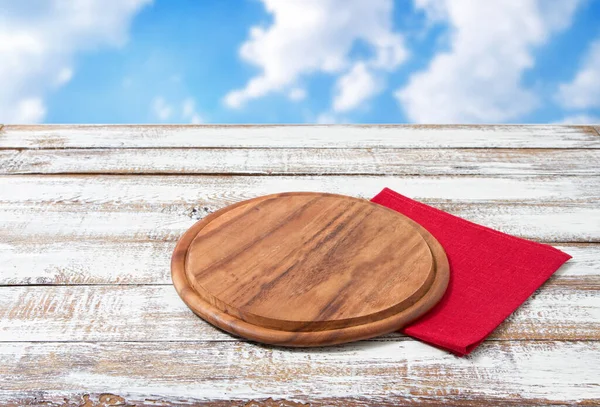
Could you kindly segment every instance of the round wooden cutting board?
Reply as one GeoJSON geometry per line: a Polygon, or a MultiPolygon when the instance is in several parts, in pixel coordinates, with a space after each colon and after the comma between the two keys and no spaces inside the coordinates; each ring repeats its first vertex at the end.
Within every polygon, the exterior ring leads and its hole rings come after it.
{"type": "Polygon", "coordinates": [[[365,339],[397,330],[425,313],[440,300],[448,285],[449,265],[442,247],[426,230],[408,218],[392,210],[362,199],[332,194],[299,192],[264,196],[235,204],[217,211],[196,223],[179,240],[172,257],[172,277],[176,290],[187,305],[199,316],[225,331],[260,342],[289,346],[320,346],[365,339]]]}

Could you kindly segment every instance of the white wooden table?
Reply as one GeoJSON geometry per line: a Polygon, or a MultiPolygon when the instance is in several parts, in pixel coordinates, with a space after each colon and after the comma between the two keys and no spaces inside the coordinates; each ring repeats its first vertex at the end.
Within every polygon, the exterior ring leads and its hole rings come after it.
{"type": "Polygon", "coordinates": [[[3,126],[0,133],[0,405],[91,406],[127,405],[270,406],[328,405],[343,406],[440,405],[448,406],[600,404],[600,135],[594,127],[542,126],[105,126],[3,126]],[[325,191],[369,198],[385,186],[460,216],[518,236],[549,243],[575,256],[473,354],[462,359],[398,334],[338,347],[296,350],[267,347],[239,340],[210,326],[192,314],[171,287],[169,264],[171,252],[179,235],[205,214],[237,201],[269,193],[300,190],[325,191]]]}

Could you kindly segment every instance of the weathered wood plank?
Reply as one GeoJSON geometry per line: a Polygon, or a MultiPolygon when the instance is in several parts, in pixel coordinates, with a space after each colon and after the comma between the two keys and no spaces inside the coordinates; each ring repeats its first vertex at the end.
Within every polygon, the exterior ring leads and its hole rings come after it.
{"type": "Polygon", "coordinates": [[[0,394],[0,402],[36,398],[40,400],[77,397],[84,393],[113,393],[131,400],[157,399],[178,405],[188,402],[281,398],[321,405],[336,397],[359,398],[370,405],[482,405],[505,398],[516,400],[522,405],[579,404],[594,405],[600,403],[597,366],[600,362],[600,342],[487,342],[469,357],[459,358],[415,341],[385,342],[365,341],[332,348],[300,349],[281,349],[237,342],[101,343],[5,343],[0,345],[0,380],[3,390],[0,394]]]}
{"type": "Polygon", "coordinates": [[[62,175],[42,177],[27,175],[0,176],[0,204],[22,205],[37,204],[56,204],[75,205],[132,207],[182,204],[199,207],[208,205],[215,209],[236,202],[268,194],[290,191],[320,191],[342,194],[370,199],[386,186],[415,199],[428,202],[461,203],[541,204],[558,203],[600,203],[600,177],[569,177],[547,176],[524,177],[514,176],[441,176],[437,177],[399,176],[281,176],[266,177],[246,176],[192,176],[62,175]]]}
{"type": "Polygon", "coordinates": [[[79,149],[57,150],[0,150],[0,174],[65,174],[69,173],[166,174],[265,174],[274,175],[349,174],[396,175],[400,174],[439,175],[458,175],[462,174],[491,175],[499,174],[506,175],[598,175],[600,171],[600,149],[377,149],[193,149],[172,148],[168,149],[79,149]]]}
{"type": "Polygon", "coordinates": [[[0,176],[0,286],[0,326],[0,405],[68,405],[105,406],[110,404],[231,406],[236,405],[294,406],[310,401],[312,405],[362,406],[373,405],[549,405],[600,404],[599,378],[596,367],[600,361],[600,245],[567,243],[600,240],[600,184],[598,156],[600,137],[592,127],[562,126],[270,126],[100,126],[8,126],[0,130],[0,173],[233,173],[271,176],[0,176]],[[470,357],[461,359],[397,334],[366,342],[325,349],[293,350],[271,348],[242,342],[209,326],[189,312],[170,286],[169,261],[175,239],[198,218],[225,205],[259,195],[292,190],[320,190],[370,198],[384,186],[478,222],[524,237],[561,243],[559,247],[575,256],[470,357]],[[272,174],[337,174],[333,176],[276,176],[272,174]],[[253,403],[271,397],[288,400],[283,404],[275,402],[253,403]],[[13,284],[60,284],[56,286],[17,286],[13,284]],[[424,177],[405,174],[449,174],[424,177]],[[102,395],[111,391],[125,399],[102,395]],[[347,173],[381,176],[342,176],[347,173]]]}
{"type": "Polygon", "coordinates": [[[452,177],[243,177],[67,176],[36,177],[32,176],[3,176],[0,181],[3,193],[0,199],[0,234],[6,242],[29,241],[33,239],[38,243],[84,239],[106,239],[110,241],[175,240],[195,221],[208,213],[232,203],[259,195],[290,190],[321,190],[365,197],[370,197],[385,185],[462,217],[515,235],[552,242],[594,242],[600,239],[599,177],[500,178],[452,177]]]}
{"type": "MultiPolygon", "coordinates": [[[[235,338],[214,328],[193,314],[179,298],[171,285],[136,286],[96,286],[36,286],[0,287],[0,341],[219,341],[236,340],[235,338]]],[[[559,281],[554,280],[545,285],[490,337],[497,340],[600,340],[600,278],[590,280],[581,278],[573,284],[562,285],[559,281]]],[[[399,333],[382,337],[378,340],[399,339],[399,333]]]]}
{"type": "MultiPolygon", "coordinates": [[[[170,258],[176,242],[170,241],[132,241],[125,243],[117,241],[93,240],[54,241],[40,242],[35,240],[14,242],[8,239],[0,244],[0,285],[59,284],[170,284],[170,258]]],[[[600,248],[596,254],[600,257],[600,248]]]]}
{"type": "Polygon", "coordinates": [[[43,397],[26,396],[22,398],[8,398],[4,405],[8,407],[38,406],[51,407],[110,407],[114,406],[135,407],[179,406],[202,407],[336,407],[396,407],[400,406],[457,407],[501,406],[505,407],[548,406],[556,407],[595,406],[595,402],[591,400],[584,400],[579,402],[550,400],[537,398],[524,400],[517,398],[497,397],[493,396],[445,399],[441,402],[438,397],[430,396],[415,398],[388,394],[377,397],[349,397],[321,398],[317,399],[305,398],[306,402],[287,399],[274,398],[211,400],[177,399],[153,396],[147,397],[136,395],[124,397],[109,393],[77,393],[73,391],[68,393],[66,397],[58,392],[43,392],[43,397]]]}
{"type": "MultiPolygon", "coordinates": [[[[70,240],[54,241],[49,238],[14,241],[9,237],[0,246],[0,285],[59,284],[170,284],[170,259],[175,243],[174,241],[129,241],[125,242],[106,240],[70,240]]],[[[572,255],[572,259],[560,269],[557,275],[565,278],[595,276],[600,276],[600,245],[589,244],[573,245],[557,244],[556,247],[572,255]]]]}
{"type": "MultiPolygon", "coordinates": [[[[103,240],[126,243],[132,241],[175,241],[201,216],[216,206],[213,201],[206,206],[194,207],[177,203],[155,207],[122,208],[87,205],[54,204],[50,205],[0,205],[0,241],[11,242],[24,242],[33,241],[43,244],[60,241],[87,240],[103,240]]],[[[433,203],[440,209],[480,224],[514,235],[535,240],[549,242],[600,242],[600,209],[597,204],[534,204],[477,204],[433,203]]]]}
{"type": "Polygon", "coordinates": [[[587,126],[533,125],[459,126],[385,125],[283,126],[275,125],[235,126],[178,126],[168,125],[164,126],[80,125],[37,125],[29,126],[6,125],[0,131],[0,148],[120,148],[207,147],[261,147],[372,148],[539,148],[600,148],[600,137],[593,127],[587,126]]]}

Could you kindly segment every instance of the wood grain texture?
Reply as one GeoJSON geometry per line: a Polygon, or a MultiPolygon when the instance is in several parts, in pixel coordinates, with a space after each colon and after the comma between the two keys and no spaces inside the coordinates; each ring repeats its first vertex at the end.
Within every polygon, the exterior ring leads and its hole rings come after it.
{"type": "MultiPolygon", "coordinates": [[[[239,339],[216,329],[193,314],[181,300],[171,285],[137,286],[97,286],[36,286],[0,287],[0,340],[6,341],[238,341],[239,339]]],[[[597,275],[590,277],[554,277],[537,292],[502,325],[490,337],[495,340],[592,340],[600,339],[600,279],[597,275]]],[[[380,340],[401,340],[401,334],[392,334],[380,340]]]]}
{"type": "Polygon", "coordinates": [[[310,148],[302,149],[268,149],[264,148],[226,149],[220,148],[198,149],[175,148],[163,149],[84,149],[0,150],[0,174],[7,174],[196,174],[290,175],[324,174],[419,175],[457,175],[466,174],[489,175],[595,175],[600,172],[600,149],[384,149],[380,148],[358,149],[341,148],[337,149],[310,148]]]}
{"type": "MultiPolygon", "coordinates": [[[[82,206],[66,204],[34,205],[21,204],[16,207],[0,205],[0,241],[19,242],[24,243],[34,241],[44,243],[79,240],[103,240],[127,242],[134,241],[175,241],[195,222],[197,214],[206,206],[210,211],[221,206],[212,204],[196,206],[181,204],[153,207],[106,207],[82,206]]],[[[453,214],[507,233],[539,241],[550,242],[600,242],[600,207],[596,203],[550,204],[531,205],[527,204],[513,204],[505,205],[489,203],[484,204],[454,203],[431,203],[436,207],[453,214]]]]}
{"type": "Polygon", "coordinates": [[[599,342],[486,342],[469,357],[459,358],[415,341],[387,342],[364,341],[337,347],[295,350],[266,347],[234,342],[106,343],[9,343],[0,345],[0,377],[3,385],[0,402],[12,399],[72,397],[84,393],[112,393],[134,400],[160,398],[174,402],[265,399],[269,397],[319,405],[337,397],[361,399],[367,405],[478,405],[502,399],[518,401],[518,405],[577,404],[597,405],[600,401],[600,388],[597,384],[600,347],[599,342]],[[41,394],[33,389],[46,389],[41,394]]]}
{"type": "MultiPolygon", "coordinates": [[[[78,285],[111,284],[125,285],[134,284],[171,284],[171,280],[169,266],[173,249],[175,245],[175,241],[130,241],[123,245],[120,241],[102,240],[83,240],[79,239],[55,241],[46,238],[42,241],[33,239],[27,242],[14,241],[12,237],[0,245],[0,285],[33,285],[37,284],[78,285]]],[[[564,280],[571,279],[575,285],[580,282],[579,277],[600,279],[600,246],[593,244],[554,244],[555,247],[572,255],[573,259],[562,266],[555,276],[564,280]]]]}
{"type": "Polygon", "coordinates": [[[238,201],[291,188],[338,193],[349,193],[369,199],[385,185],[412,197],[473,221],[513,234],[537,240],[552,242],[598,242],[600,231],[600,177],[530,178],[482,178],[444,177],[440,178],[402,177],[169,177],[113,176],[57,176],[47,177],[25,176],[0,176],[0,186],[5,193],[0,196],[0,235],[7,241],[30,241],[34,239],[41,243],[65,240],[125,239],[129,241],[152,240],[175,240],[196,220],[215,210],[238,201]]]}
{"type": "Polygon", "coordinates": [[[293,192],[259,197],[223,208],[193,225],[179,240],[173,254],[171,265],[173,284],[184,302],[197,314],[210,323],[235,335],[265,343],[288,346],[323,346],[360,340],[395,331],[426,313],[442,298],[449,280],[449,264],[441,245],[422,227],[410,219],[389,209],[368,201],[347,196],[321,193],[293,192]]]}
{"type": "MultiPolygon", "coordinates": [[[[3,405],[7,407],[39,406],[50,407],[131,407],[162,406],[171,407],[176,406],[219,407],[298,407],[314,405],[313,403],[305,403],[282,399],[275,399],[271,398],[247,400],[205,400],[199,401],[179,398],[175,400],[162,397],[124,397],[109,393],[85,393],[83,394],[69,394],[69,397],[64,397],[45,394],[44,397],[27,397],[19,399],[7,399],[3,405]]],[[[319,400],[319,405],[338,406],[364,406],[367,400],[345,399],[331,399],[319,400]]]]}
{"type": "Polygon", "coordinates": [[[452,126],[434,125],[351,125],[291,126],[255,125],[245,126],[141,125],[91,125],[6,125],[0,131],[0,148],[132,148],[213,147],[242,148],[255,147],[278,148],[290,147],[295,148],[369,148],[373,147],[386,148],[578,148],[595,149],[600,148],[600,136],[592,126],[531,125],[482,125],[452,126]]]}
{"type": "Polygon", "coordinates": [[[0,318],[0,405],[17,405],[106,407],[110,405],[266,406],[477,406],[600,405],[598,390],[600,249],[599,239],[600,182],[597,151],[600,147],[600,132],[589,126],[0,126],[0,174],[0,199],[0,286],[0,318]],[[454,213],[513,234],[549,242],[574,256],[470,357],[459,359],[396,333],[372,340],[323,350],[284,351],[243,342],[210,326],[190,312],[171,287],[168,264],[176,239],[189,225],[220,208],[243,199],[284,191],[324,191],[369,198],[385,186],[454,213]]]}
{"type": "Polygon", "coordinates": [[[44,397],[25,397],[21,399],[6,401],[5,406],[10,407],[36,406],[53,407],[153,407],[162,406],[169,407],[178,406],[201,407],[330,407],[363,407],[432,406],[455,407],[502,406],[512,407],[543,406],[562,407],[585,406],[596,406],[595,400],[584,400],[575,402],[551,400],[538,398],[524,400],[517,398],[497,397],[493,396],[445,399],[440,403],[439,397],[432,396],[415,398],[403,396],[392,395],[374,398],[352,397],[321,398],[315,399],[307,398],[307,402],[279,398],[241,399],[217,400],[201,400],[189,398],[178,398],[150,396],[146,397],[136,395],[124,397],[109,393],[80,393],[70,392],[67,397],[59,395],[45,393],[44,397]]]}
{"type": "Polygon", "coordinates": [[[144,206],[153,207],[177,204],[197,205],[199,214],[258,196],[294,190],[299,191],[322,191],[370,199],[386,186],[412,198],[426,202],[463,203],[537,204],[552,203],[600,203],[600,177],[516,176],[438,176],[434,177],[406,176],[276,176],[269,177],[245,176],[159,176],[97,175],[61,175],[44,177],[25,175],[0,176],[0,204],[21,205],[35,204],[85,206],[92,208],[117,206],[122,207],[144,206]],[[205,210],[201,206],[212,205],[205,210]]]}

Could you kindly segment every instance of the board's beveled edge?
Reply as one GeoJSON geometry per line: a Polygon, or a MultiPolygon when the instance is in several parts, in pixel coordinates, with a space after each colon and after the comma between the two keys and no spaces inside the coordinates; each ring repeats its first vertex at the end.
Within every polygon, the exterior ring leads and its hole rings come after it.
{"type": "Polygon", "coordinates": [[[395,331],[423,315],[439,302],[447,287],[449,280],[449,265],[444,250],[434,237],[421,226],[407,217],[390,209],[366,200],[336,194],[307,192],[287,192],[263,196],[239,202],[221,209],[198,221],[181,236],[174,250],[171,263],[172,280],[178,294],[193,312],[210,323],[232,334],[260,342],[276,345],[302,347],[331,345],[365,339],[395,331]],[[434,280],[425,294],[412,305],[398,313],[377,321],[364,324],[329,330],[292,332],[273,329],[254,325],[224,312],[200,296],[191,286],[187,277],[185,267],[188,248],[200,230],[214,219],[226,211],[254,200],[261,200],[297,194],[316,194],[356,199],[388,210],[401,217],[415,228],[422,236],[431,250],[436,267],[434,280]]]}

